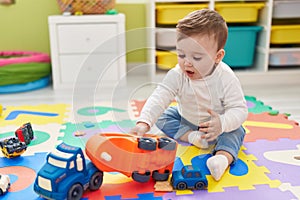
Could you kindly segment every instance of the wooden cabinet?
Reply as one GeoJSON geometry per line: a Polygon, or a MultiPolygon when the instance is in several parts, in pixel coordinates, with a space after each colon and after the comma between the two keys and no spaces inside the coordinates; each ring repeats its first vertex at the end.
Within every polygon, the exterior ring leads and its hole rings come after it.
{"type": "Polygon", "coordinates": [[[115,15],[94,15],[72,16],[49,16],[48,20],[49,24],[50,41],[51,53],[52,69],[53,89],[66,89],[76,87],[76,84],[80,84],[80,86],[95,87],[100,84],[103,85],[111,85],[116,83],[125,77],[126,73],[125,32],[125,17],[122,13],[115,15]]]}

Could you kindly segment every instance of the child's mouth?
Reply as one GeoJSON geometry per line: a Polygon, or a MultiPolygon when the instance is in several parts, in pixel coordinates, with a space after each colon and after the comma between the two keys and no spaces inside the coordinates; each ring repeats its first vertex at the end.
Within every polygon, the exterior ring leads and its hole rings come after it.
{"type": "Polygon", "coordinates": [[[186,70],[186,72],[188,76],[191,76],[195,73],[192,71],[186,70]]]}

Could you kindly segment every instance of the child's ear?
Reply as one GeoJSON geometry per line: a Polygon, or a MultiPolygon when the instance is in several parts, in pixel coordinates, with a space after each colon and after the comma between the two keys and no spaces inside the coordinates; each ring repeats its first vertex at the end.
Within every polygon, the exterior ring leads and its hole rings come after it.
{"type": "Polygon", "coordinates": [[[225,50],[224,49],[220,49],[217,53],[215,61],[216,63],[220,63],[221,62],[225,55],[225,50]]]}

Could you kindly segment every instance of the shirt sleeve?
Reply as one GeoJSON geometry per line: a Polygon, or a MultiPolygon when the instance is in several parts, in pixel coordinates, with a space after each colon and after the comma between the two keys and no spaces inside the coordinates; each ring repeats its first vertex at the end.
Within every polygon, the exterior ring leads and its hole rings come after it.
{"type": "Polygon", "coordinates": [[[138,122],[142,122],[146,123],[151,127],[155,124],[157,120],[173,100],[178,92],[178,88],[180,87],[180,83],[181,77],[180,72],[177,70],[171,69],[166,75],[162,82],[157,87],[151,95],[147,100],[141,112],[138,122]]]}
{"type": "Polygon", "coordinates": [[[231,82],[224,87],[224,97],[223,104],[225,112],[219,116],[221,120],[222,126],[222,132],[229,132],[234,130],[240,127],[247,118],[248,114],[248,110],[246,102],[242,88],[238,79],[235,77],[231,82]]]}

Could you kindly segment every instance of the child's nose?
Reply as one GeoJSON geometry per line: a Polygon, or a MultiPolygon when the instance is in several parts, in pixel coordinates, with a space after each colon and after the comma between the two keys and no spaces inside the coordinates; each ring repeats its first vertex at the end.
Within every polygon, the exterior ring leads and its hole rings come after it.
{"type": "Polygon", "coordinates": [[[192,64],[186,57],[184,60],[184,65],[187,66],[192,66],[192,64]]]}

